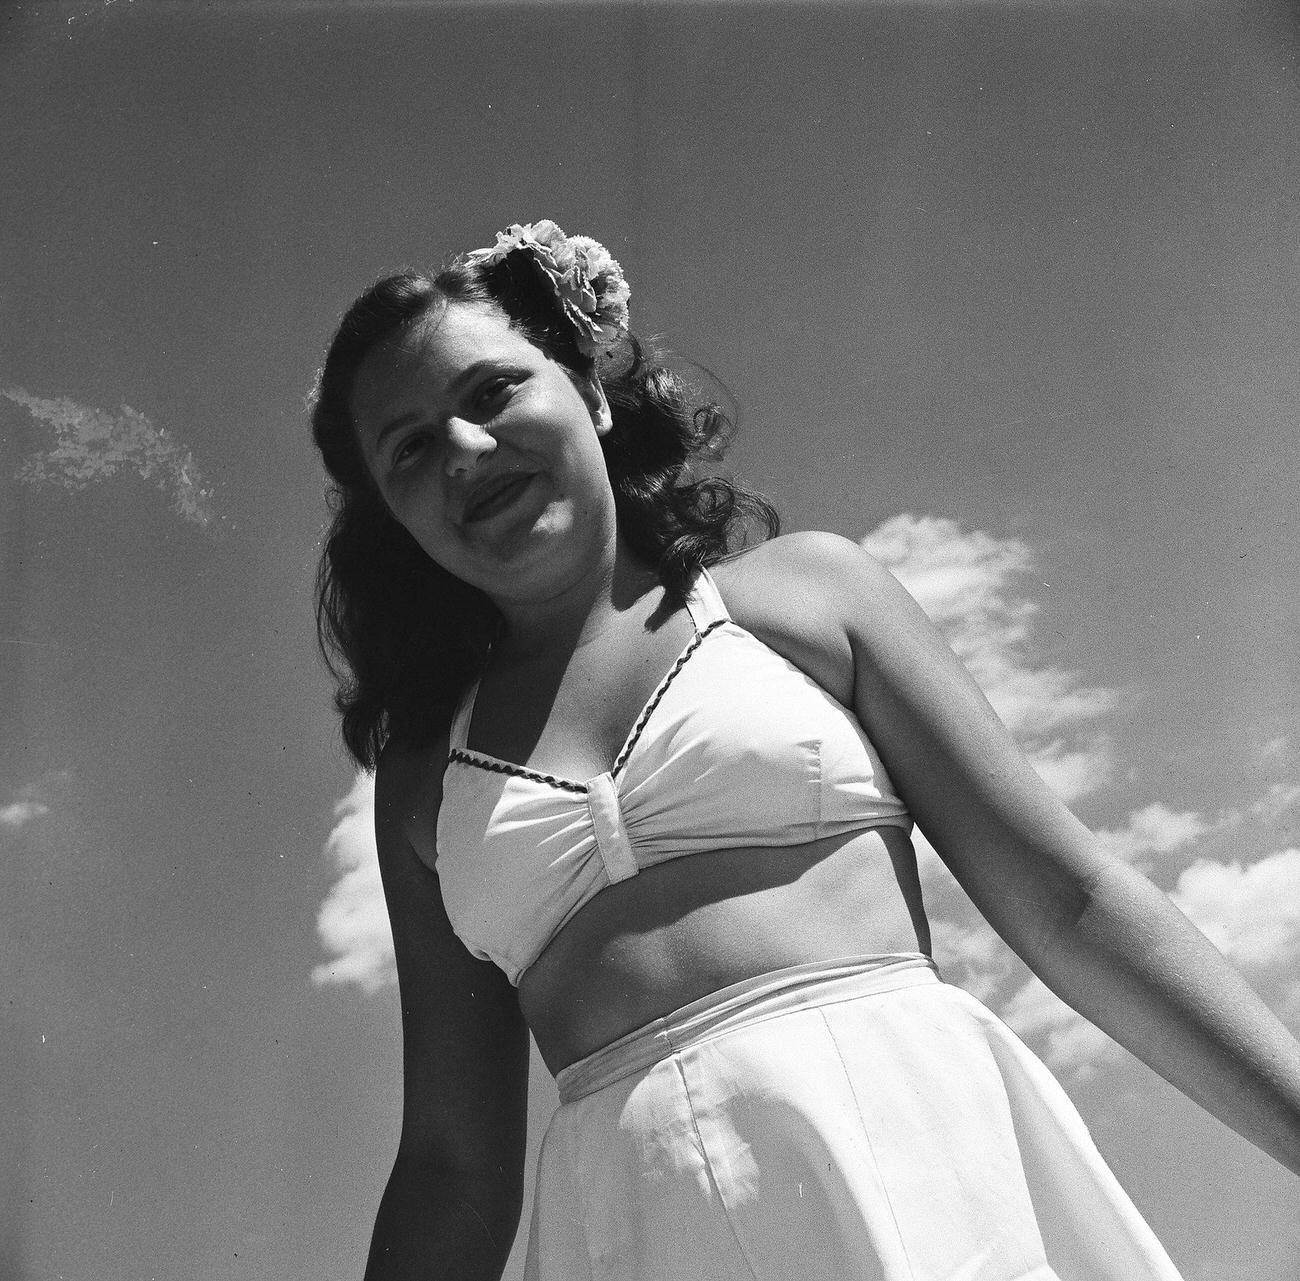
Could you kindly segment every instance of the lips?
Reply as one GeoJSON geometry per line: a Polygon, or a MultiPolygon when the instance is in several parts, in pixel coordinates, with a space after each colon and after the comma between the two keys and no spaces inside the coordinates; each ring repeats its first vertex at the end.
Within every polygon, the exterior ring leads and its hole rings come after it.
{"type": "Polygon", "coordinates": [[[531,473],[509,472],[485,478],[472,486],[466,496],[461,519],[461,524],[470,524],[486,520],[504,510],[514,502],[528,485],[532,478],[531,473]]]}

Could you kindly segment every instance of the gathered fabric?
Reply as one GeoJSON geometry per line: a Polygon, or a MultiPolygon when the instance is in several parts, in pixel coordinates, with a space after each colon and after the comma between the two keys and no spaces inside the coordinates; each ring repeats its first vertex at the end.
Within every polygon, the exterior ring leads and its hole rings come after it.
{"type": "Polygon", "coordinates": [[[849,958],[786,968],[723,989],[637,1030],[558,1073],[561,1102],[543,1141],[525,1275],[528,1281],[1180,1281],[1178,1272],[1101,1157],[1063,1088],[1010,1030],[969,994],[940,980],[928,956],[909,953],[849,958]]]}

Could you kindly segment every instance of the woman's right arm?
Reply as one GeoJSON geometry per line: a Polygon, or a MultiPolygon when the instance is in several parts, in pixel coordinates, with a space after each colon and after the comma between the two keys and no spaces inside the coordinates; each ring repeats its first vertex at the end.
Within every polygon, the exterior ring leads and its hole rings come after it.
{"type": "MultiPolygon", "coordinates": [[[[403,1020],[404,1098],[400,1147],[376,1218],[365,1281],[410,1281],[435,1277],[449,1281],[499,1281],[514,1239],[521,1209],[527,1096],[528,1035],[513,988],[494,965],[474,958],[454,935],[444,909],[437,877],[417,856],[406,829],[417,787],[437,786],[437,772],[393,748],[380,761],[376,785],[376,832],[381,872],[392,928],[403,1020]]],[[[428,796],[419,800],[422,831],[429,813],[428,796]]]]}

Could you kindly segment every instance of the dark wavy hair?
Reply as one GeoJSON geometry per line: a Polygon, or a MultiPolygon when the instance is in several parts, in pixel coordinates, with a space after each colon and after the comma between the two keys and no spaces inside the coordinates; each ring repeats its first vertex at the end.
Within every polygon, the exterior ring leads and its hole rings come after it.
{"type": "Polygon", "coordinates": [[[733,480],[693,470],[698,459],[720,456],[731,422],[714,403],[693,401],[681,379],[630,333],[597,361],[578,350],[573,329],[559,310],[527,252],[516,252],[490,267],[457,259],[436,273],[406,270],[379,280],[347,310],[331,343],[314,394],[311,420],[314,439],[330,476],[332,519],[317,576],[317,632],[322,651],[338,686],[336,697],[345,745],[358,763],[371,769],[388,738],[427,743],[449,724],[457,699],[481,667],[501,619],[488,597],[438,566],[390,514],[364,462],[349,408],[358,366],[377,344],[453,303],[486,303],[502,309],[515,328],[577,378],[599,377],[612,412],[613,429],[601,438],[621,532],[634,554],[655,568],[664,587],[680,598],[698,567],[714,563],[744,543],[751,523],[771,538],[780,527],[776,512],[764,498],[733,480]]]}

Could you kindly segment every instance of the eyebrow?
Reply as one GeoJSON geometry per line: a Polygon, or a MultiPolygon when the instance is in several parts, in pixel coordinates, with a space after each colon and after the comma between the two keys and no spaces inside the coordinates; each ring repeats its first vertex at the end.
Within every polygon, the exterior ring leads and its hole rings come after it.
{"type": "MultiPolygon", "coordinates": [[[[473,381],[480,373],[490,369],[500,368],[502,363],[499,359],[485,358],[474,362],[448,380],[446,390],[453,399],[459,395],[466,384],[473,381]]],[[[424,415],[422,411],[416,410],[401,414],[384,425],[374,439],[373,451],[376,455],[380,453],[386,439],[394,432],[422,419],[424,415]]]]}

